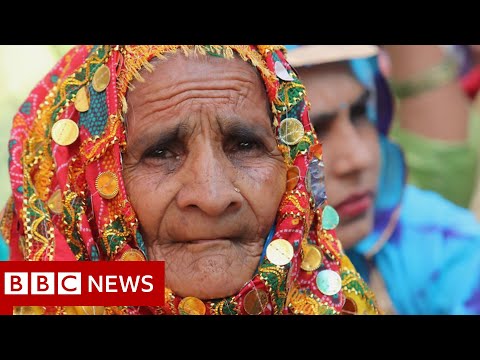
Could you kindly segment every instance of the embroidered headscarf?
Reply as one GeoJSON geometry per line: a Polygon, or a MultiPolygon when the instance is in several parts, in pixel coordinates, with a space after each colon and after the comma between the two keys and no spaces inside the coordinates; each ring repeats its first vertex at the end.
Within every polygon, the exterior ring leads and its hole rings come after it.
{"type": "Polygon", "coordinates": [[[122,177],[122,153],[127,145],[124,118],[127,108],[126,96],[134,79],[142,80],[139,70],[153,71],[152,58],[166,59],[165,55],[180,52],[187,56],[216,56],[230,59],[235,56],[249,63],[257,69],[264,82],[273,115],[272,127],[288,170],[287,188],[278,210],[276,220],[265,242],[264,254],[252,279],[235,295],[222,299],[201,300],[189,297],[182,299],[166,288],[165,307],[95,307],[92,311],[82,307],[35,307],[34,313],[57,314],[84,313],[129,314],[329,314],[350,313],[352,308],[361,313],[378,314],[374,297],[341,249],[334,229],[339,220],[334,209],[327,205],[323,177],[322,149],[310,125],[304,87],[286,60],[284,46],[254,45],[192,45],[118,46],[78,46],[68,52],[32,91],[15,116],[9,146],[9,165],[12,190],[2,221],[2,232],[10,246],[11,260],[44,261],[66,260],[81,261],[146,261],[147,256],[135,212],[128,198],[122,177]]]}

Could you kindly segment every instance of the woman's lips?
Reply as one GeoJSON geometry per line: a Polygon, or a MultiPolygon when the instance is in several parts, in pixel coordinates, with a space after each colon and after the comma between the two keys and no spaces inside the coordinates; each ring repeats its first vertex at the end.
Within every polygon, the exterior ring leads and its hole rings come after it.
{"type": "Polygon", "coordinates": [[[190,240],[185,243],[196,244],[202,244],[222,242],[229,241],[232,239],[226,238],[217,238],[213,239],[202,239],[190,240]]]}
{"type": "Polygon", "coordinates": [[[231,246],[231,239],[226,238],[224,239],[203,239],[191,240],[183,243],[193,252],[200,252],[208,250],[223,248],[231,246]]]}
{"type": "Polygon", "coordinates": [[[374,197],[372,192],[367,191],[362,193],[352,195],[344,201],[335,207],[341,221],[344,221],[358,217],[366,213],[372,206],[374,197]]]}

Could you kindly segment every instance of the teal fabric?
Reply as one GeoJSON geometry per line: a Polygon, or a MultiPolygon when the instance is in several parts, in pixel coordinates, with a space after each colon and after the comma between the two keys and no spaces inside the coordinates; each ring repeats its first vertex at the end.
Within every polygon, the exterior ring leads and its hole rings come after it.
{"type": "Polygon", "coordinates": [[[5,261],[9,259],[9,252],[8,247],[4,240],[2,236],[0,234],[0,261],[5,261]]]}
{"type": "MultiPolygon", "coordinates": [[[[480,225],[470,211],[456,205],[434,192],[420,189],[411,185],[404,186],[406,173],[402,152],[397,145],[387,138],[390,118],[387,123],[377,115],[376,123],[379,136],[381,155],[381,168],[373,231],[353,249],[347,252],[356,268],[368,283],[370,266],[374,265],[379,270],[397,314],[480,314],[480,225]],[[368,264],[365,256],[378,242],[381,235],[388,225],[396,208],[400,208],[400,215],[393,232],[387,242],[372,259],[372,265],[368,264]]],[[[441,171],[434,172],[428,165],[429,159],[435,158],[439,166],[449,164],[451,148],[439,158],[434,152],[428,150],[432,144],[419,142],[415,151],[416,160],[413,164],[419,171],[424,171],[423,186],[435,187],[437,176],[441,176],[441,171]]],[[[378,101],[382,101],[379,93],[388,89],[378,87],[379,71],[366,70],[370,67],[376,70],[376,63],[371,61],[355,60],[351,63],[362,63],[353,68],[358,80],[369,88],[375,83],[378,101]]],[[[473,160],[467,156],[454,160],[459,166],[458,173],[450,173],[452,181],[442,189],[455,195],[464,189],[453,189],[454,186],[469,186],[470,191],[474,185],[455,177],[467,176],[473,180],[475,167],[467,175],[461,172],[462,162],[473,160]]],[[[382,104],[377,104],[376,108],[380,109],[382,104]]],[[[389,93],[384,99],[391,98],[389,93]]],[[[408,149],[407,155],[412,154],[408,149]]]]}
{"type": "MultiPolygon", "coordinates": [[[[436,193],[419,189],[408,184],[404,194],[399,221],[392,235],[373,260],[382,277],[396,311],[400,314],[480,314],[480,225],[471,212],[448,201],[436,193]]],[[[357,269],[365,279],[369,280],[368,265],[357,248],[347,252],[357,269]]]]}

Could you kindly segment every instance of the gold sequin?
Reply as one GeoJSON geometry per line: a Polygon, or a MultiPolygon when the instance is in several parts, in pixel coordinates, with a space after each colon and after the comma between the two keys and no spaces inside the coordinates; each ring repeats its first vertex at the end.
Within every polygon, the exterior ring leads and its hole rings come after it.
{"type": "Polygon", "coordinates": [[[75,310],[78,315],[104,315],[105,311],[105,307],[103,306],[74,306],[75,310]]]}
{"type": "Polygon", "coordinates": [[[89,92],[87,87],[83,85],[83,87],[79,89],[76,95],[74,104],[77,111],[81,112],[85,112],[89,110],[90,100],[89,92]]]}
{"type": "Polygon", "coordinates": [[[179,313],[182,315],[204,315],[206,312],[206,307],[204,303],[199,299],[194,297],[187,297],[183,299],[179,303],[178,307],[179,313]]]}
{"type": "Polygon", "coordinates": [[[92,85],[95,91],[100,92],[104,91],[107,87],[110,81],[110,72],[109,68],[105,65],[101,65],[96,71],[93,77],[92,81],[92,85]]]}
{"type": "MultiPolygon", "coordinates": [[[[75,306],[65,306],[63,309],[63,313],[67,315],[78,315],[77,311],[75,306]]],[[[58,313],[62,314],[61,312],[58,313]]]]}
{"type": "Polygon", "coordinates": [[[303,259],[301,264],[301,268],[306,271],[313,271],[317,269],[321,266],[322,262],[322,254],[319,248],[315,246],[310,244],[303,245],[303,259]]]}
{"type": "Polygon", "coordinates": [[[263,290],[259,289],[253,289],[245,296],[243,306],[246,312],[250,315],[257,315],[261,314],[268,303],[268,297],[267,293],[263,290]]]}
{"type": "Polygon", "coordinates": [[[279,132],[279,136],[282,142],[288,145],[294,145],[300,142],[304,135],[304,128],[302,123],[298,120],[294,118],[286,118],[280,123],[279,132]]]}
{"type": "Polygon", "coordinates": [[[319,144],[312,145],[309,149],[310,154],[312,158],[314,157],[320,160],[322,159],[322,144],[318,143],[319,144]]]}
{"type": "Polygon", "coordinates": [[[298,182],[299,178],[299,174],[300,170],[297,166],[291,166],[287,171],[287,179],[286,190],[289,191],[293,190],[296,186],[298,182]]]}
{"type": "Polygon", "coordinates": [[[108,171],[100,173],[97,177],[96,182],[96,188],[99,193],[103,198],[108,199],[112,199],[118,194],[119,190],[118,178],[113,172],[108,171]]]}
{"type": "Polygon", "coordinates": [[[61,189],[57,189],[50,197],[48,200],[47,204],[49,209],[54,213],[58,215],[62,214],[63,210],[62,195],[61,189]]]}
{"type": "Polygon", "coordinates": [[[79,129],[76,123],[69,119],[61,119],[54,123],[52,127],[51,134],[53,140],[58,144],[63,146],[67,146],[73,143],[78,138],[79,134],[79,129]]]}
{"type": "Polygon", "coordinates": [[[136,249],[130,249],[125,252],[122,255],[120,259],[122,261],[144,261],[146,260],[142,252],[136,249]]]}
{"type": "Polygon", "coordinates": [[[291,260],[293,258],[294,252],[293,246],[287,241],[283,239],[278,239],[271,242],[268,246],[266,251],[266,255],[269,261],[274,264],[278,266],[282,266],[288,264],[291,260]]]}
{"type": "Polygon", "coordinates": [[[19,306],[14,308],[14,310],[13,314],[16,315],[43,315],[45,312],[45,308],[40,306],[19,306]]]}

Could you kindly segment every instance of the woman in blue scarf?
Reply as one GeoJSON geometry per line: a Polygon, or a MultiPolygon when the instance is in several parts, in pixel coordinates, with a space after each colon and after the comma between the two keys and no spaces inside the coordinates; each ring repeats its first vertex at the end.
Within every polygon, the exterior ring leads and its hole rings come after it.
{"type": "Polygon", "coordinates": [[[433,192],[421,190],[405,183],[406,171],[403,155],[399,147],[387,139],[392,118],[393,102],[389,87],[379,71],[377,60],[378,48],[370,46],[290,46],[288,57],[291,64],[296,67],[307,89],[307,95],[312,104],[311,121],[324,148],[325,178],[330,204],[336,208],[340,216],[338,234],[353,263],[375,292],[381,306],[387,313],[408,314],[480,314],[480,225],[470,211],[456,206],[433,192]]]}

